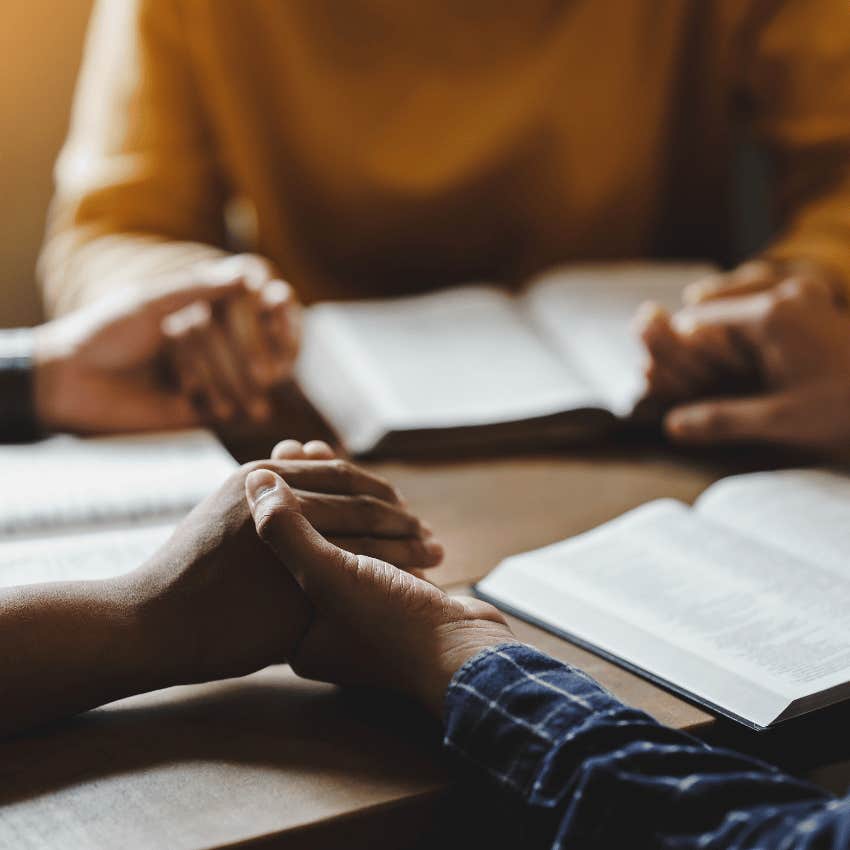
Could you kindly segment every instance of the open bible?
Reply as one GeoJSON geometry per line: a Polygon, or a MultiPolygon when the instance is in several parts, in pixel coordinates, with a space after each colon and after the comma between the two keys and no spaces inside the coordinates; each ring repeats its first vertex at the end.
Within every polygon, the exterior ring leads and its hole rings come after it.
{"type": "Polygon", "coordinates": [[[570,540],[507,559],[475,587],[479,595],[507,611],[561,635],[751,727],[761,729],[850,697],[850,476],[826,470],[798,470],[734,476],[709,487],[692,508],[672,500],[655,501],[570,540]]]}
{"type": "Polygon", "coordinates": [[[643,388],[643,354],[631,323],[640,304],[648,299],[673,309],[680,305],[682,287],[713,270],[704,264],[625,264],[566,267],[540,276],[516,295],[492,285],[469,285],[413,297],[318,304],[306,312],[304,345],[297,370],[298,383],[352,454],[415,452],[432,448],[568,441],[614,425],[630,413],[643,388]]]}
{"type": "Polygon", "coordinates": [[[99,579],[125,573],[139,566],[167,540],[177,522],[208,494],[215,490],[238,464],[212,434],[203,430],[139,436],[84,439],[61,435],[30,445],[0,446],[0,586],[54,581],[99,579]]]}

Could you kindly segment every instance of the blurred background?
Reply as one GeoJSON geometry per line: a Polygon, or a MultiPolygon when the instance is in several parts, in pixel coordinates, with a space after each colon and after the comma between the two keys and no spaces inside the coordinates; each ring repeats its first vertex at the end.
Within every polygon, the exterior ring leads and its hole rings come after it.
{"type": "Polygon", "coordinates": [[[39,319],[41,310],[35,283],[35,264],[52,187],[52,166],[66,132],[73,88],[82,51],[86,24],[93,0],[4,0],[0,6],[0,50],[4,67],[0,79],[0,196],[5,203],[0,228],[0,326],[31,324],[39,319]]]}
{"type": "MultiPolygon", "coordinates": [[[[35,266],[52,189],[52,167],[66,132],[74,86],[93,0],[3,0],[0,10],[0,46],[5,66],[0,81],[0,193],[5,208],[0,218],[0,326],[30,325],[41,319],[41,305],[35,281],[35,266]]],[[[734,205],[737,221],[737,256],[743,256],[764,241],[770,228],[767,215],[765,167],[754,148],[746,142],[742,143],[734,205]]]]}

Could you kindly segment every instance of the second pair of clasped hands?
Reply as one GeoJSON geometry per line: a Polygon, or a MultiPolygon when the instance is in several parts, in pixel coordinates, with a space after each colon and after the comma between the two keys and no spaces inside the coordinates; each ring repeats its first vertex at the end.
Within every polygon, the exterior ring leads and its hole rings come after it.
{"type": "Polygon", "coordinates": [[[242,676],[270,665],[288,662],[299,675],[332,683],[385,688],[409,695],[439,717],[444,697],[455,671],[482,649],[515,641],[500,612],[479,600],[450,597],[420,576],[442,560],[443,550],[428,527],[411,514],[399,493],[383,479],[338,458],[324,442],[302,444],[289,440],[276,446],[272,459],[245,465],[186,517],[162,549],[136,571],[104,581],[21,587],[5,602],[6,643],[14,646],[18,661],[6,672],[5,695],[0,711],[0,733],[13,732],[141,692],[172,686],[242,676]],[[36,611],[39,617],[24,617],[24,629],[16,639],[14,609],[36,611]],[[68,652],[67,625],[73,624],[73,651],[68,652]],[[51,673],[33,679],[32,669],[51,673]]]}
{"type": "Polygon", "coordinates": [[[673,441],[698,444],[738,442],[763,442],[805,450],[833,458],[850,454],[850,320],[846,284],[815,264],[752,261],[729,273],[698,282],[684,291],[685,306],[672,316],[655,305],[645,304],[637,323],[648,353],[648,393],[644,402],[663,414],[665,430],[673,441]]]}
{"type": "Polygon", "coordinates": [[[272,417],[271,392],[290,378],[299,343],[300,308],[291,287],[283,281],[270,263],[257,255],[235,255],[198,264],[191,272],[153,288],[131,287],[105,296],[93,304],[36,328],[34,391],[37,416],[46,430],[100,433],[191,427],[200,424],[224,425],[239,420],[263,422],[272,417]]]}
{"type": "MultiPolygon", "coordinates": [[[[291,289],[261,257],[240,254],[194,269],[191,281],[177,280],[157,291],[127,291],[36,330],[35,402],[39,418],[48,430],[95,432],[184,427],[201,423],[223,424],[243,416],[259,422],[270,417],[270,391],[290,377],[299,342],[299,306],[291,289]]],[[[648,304],[637,321],[647,354],[648,391],[643,406],[650,414],[665,417],[665,431],[675,441],[691,443],[762,441],[829,453],[846,452],[850,441],[850,313],[847,308],[845,284],[817,265],[757,260],[690,286],[685,292],[685,306],[672,316],[648,304]]]]}

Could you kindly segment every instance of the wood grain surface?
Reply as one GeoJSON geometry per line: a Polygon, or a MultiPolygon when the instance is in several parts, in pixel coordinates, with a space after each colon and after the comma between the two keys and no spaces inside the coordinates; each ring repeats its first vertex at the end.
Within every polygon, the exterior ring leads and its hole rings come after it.
{"type": "MultiPolygon", "coordinates": [[[[81,850],[163,848],[202,850],[227,847],[422,847],[452,809],[448,770],[440,750],[438,728],[415,707],[385,694],[345,693],[328,686],[298,680],[287,667],[278,667],[238,680],[166,690],[118,702],[69,721],[0,744],[0,848],[81,850]]],[[[714,459],[673,456],[659,445],[637,445],[539,455],[370,464],[399,485],[413,508],[432,524],[449,551],[446,563],[434,573],[440,584],[456,592],[479,578],[505,556],[583,531],[649,499],[665,496],[690,501],[719,476],[754,465],[752,456],[725,455],[714,459]]],[[[514,622],[519,637],[585,669],[622,698],[679,728],[708,733],[717,725],[710,715],[612,664],[533,627],[514,622]]],[[[309,437],[323,432],[316,419],[285,404],[275,432],[260,436],[232,434],[227,442],[241,459],[266,454],[277,436],[309,437]]]]}

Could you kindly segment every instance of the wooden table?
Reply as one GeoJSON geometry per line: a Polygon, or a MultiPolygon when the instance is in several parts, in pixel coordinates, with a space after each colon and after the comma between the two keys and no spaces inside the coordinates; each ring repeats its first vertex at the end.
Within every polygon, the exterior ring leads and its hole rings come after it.
{"type": "MultiPolygon", "coordinates": [[[[284,666],[238,680],[166,690],[118,702],[56,726],[0,744],[0,846],[1,850],[109,848],[145,848],[300,847],[393,848],[448,846],[444,829],[448,817],[461,821],[439,745],[439,729],[416,708],[386,695],[350,693],[299,680],[284,666]]],[[[608,451],[599,450],[504,459],[372,464],[373,468],[399,484],[415,511],[430,521],[450,554],[436,576],[450,590],[469,585],[505,556],[580,532],[650,499],[665,496],[691,501],[712,481],[742,465],[731,455],[711,460],[671,456],[658,447],[634,446],[608,451]]],[[[578,664],[627,701],[678,727],[711,736],[721,725],[706,712],[597,657],[523,623],[514,623],[518,636],[565,660],[578,664]]],[[[455,823],[450,832],[462,842],[463,830],[455,823]]]]}

